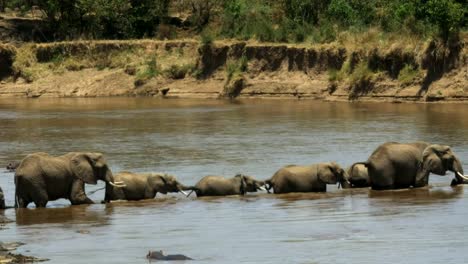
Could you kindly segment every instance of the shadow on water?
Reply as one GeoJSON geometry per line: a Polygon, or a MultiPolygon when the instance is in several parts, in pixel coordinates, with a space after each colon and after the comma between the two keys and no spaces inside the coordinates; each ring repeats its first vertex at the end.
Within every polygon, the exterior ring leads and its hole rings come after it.
{"type": "Polygon", "coordinates": [[[381,191],[369,190],[369,198],[376,201],[388,203],[389,206],[394,204],[419,205],[424,204],[441,203],[445,203],[455,199],[462,198],[464,193],[464,186],[457,186],[453,187],[447,186],[443,187],[433,186],[421,188],[381,191]]]}
{"type": "Polygon", "coordinates": [[[78,206],[71,206],[60,208],[25,208],[15,209],[16,221],[17,226],[18,225],[56,224],[69,223],[92,223],[98,226],[103,225],[107,225],[109,220],[109,215],[113,212],[108,210],[104,210],[91,205],[80,205],[78,206]]]}

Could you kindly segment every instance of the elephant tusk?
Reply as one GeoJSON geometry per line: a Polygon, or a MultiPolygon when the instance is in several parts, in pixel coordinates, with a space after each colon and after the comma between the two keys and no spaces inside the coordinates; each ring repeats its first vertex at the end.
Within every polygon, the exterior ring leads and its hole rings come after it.
{"type": "Polygon", "coordinates": [[[126,187],[126,185],[122,183],[118,184],[117,182],[117,184],[110,182],[109,183],[109,184],[115,187],[120,188],[126,187]]]}
{"type": "Polygon", "coordinates": [[[180,192],[186,196],[187,198],[188,196],[188,195],[185,191],[181,190],[178,192],[180,192]]]}
{"type": "Polygon", "coordinates": [[[468,176],[466,176],[457,171],[456,174],[462,178],[466,180],[468,180],[468,176]]]}
{"type": "Polygon", "coordinates": [[[265,187],[264,186],[260,186],[259,188],[258,186],[258,190],[265,191],[267,191],[265,187]]]}
{"type": "Polygon", "coordinates": [[[114,184],[120,185],[125,184],[123,181],[115,181],[114,184]]]}

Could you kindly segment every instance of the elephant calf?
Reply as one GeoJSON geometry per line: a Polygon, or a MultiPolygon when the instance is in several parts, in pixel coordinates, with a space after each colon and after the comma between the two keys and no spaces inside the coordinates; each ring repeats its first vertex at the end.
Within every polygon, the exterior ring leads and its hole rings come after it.
{"type": "Polygon", "coordinates": [[[6,208],[5,205],[4,195],[1,186],[0,189],[0,209],[4,209],[6,208]]]}
{"type": "Polygon", "coordinates": [[[347,181],[348,179],[349,184],[345,183],[342,184],[343,188],[357,188],[370,187],[370,182],[367,167],[363,164],[352,164],[346,171],[348,175],[347,181]]]}
{"type": "Polygon", "coordinates": [[[13,162],[9,162],[6,167],[6,169],[10,172],[15,172],[16,168],[18,167],[20,163],[16,161],[11,161],[13,162]]]}
{"type": "Polygon", "coordinates": [[[183,190],[193,190],[193,187],[187,187],[177,181],[176,177],[168,174],[160,173],[144,173],[140,174],[128,172],[122,172],[114,175],[115,180],[121,182],[126,186],[122,187],[116,187],[106,183],[105,199],[106,203],[112,200],[132,200],[153,199],[158,192],[165,194],[169,192],[181,192],[186,195],[187,195],[183,190]]]}
{"type": "Polygon", "coordinates": [[[326,192],[326,185],[329,184],[344,183],[348,177],[346,172],[335,162],[329,162],[327,163],[322,163],[305,166],[292,165],[286,166],[277,171],[269,180],[265,181],[268,191],[273,188],[274,193],[307,192],[326,192]]]}
{"type": "Polygon", "coordinates": [[[225,178],[221,176],[206,176],[201,179],[195,186],[195,191],[198,197],[205,196],[215,196],[238,195],[243,195],[248,192],[255,192],[258,190],[264,190],[262,187],[265,182],[256,180],[253,177],[239,174],[231,178],[225,178]]]}

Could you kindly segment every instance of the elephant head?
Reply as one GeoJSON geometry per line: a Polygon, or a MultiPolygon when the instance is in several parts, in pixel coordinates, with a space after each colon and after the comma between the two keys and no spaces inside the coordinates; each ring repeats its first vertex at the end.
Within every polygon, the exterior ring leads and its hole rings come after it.
{"type": "Polygon", "coordinates": [[[151,185],[156,191],[161,193],[166,194],[170,192],[180,192],[187,196],[188,194],[183,190],[193,190],[193,187],[189,187],[182,184],[177,180],[175,176],[168,174],[157,173],[157,174],[152,175],[155,177],[151,177],[151,185]]]}
{"type": "Polygon", "coordinates": [[[10,172],[14,172],[16,169],[20,164],[20,162],[14,161],[10,162],[9,162],[6,167],[6,169],[10,172]]]}
{"type": "Polygon", "coordinates": [[[422,160],[420,162],[418,171],[415,180],[415,186],[423,186],[428,184],[428,177],[431,172],[438,175],[445,175],[447,170],[449,170],[455,173],[455,178],[452,184],[458,184],[463,182],[468,179],[467,177],[463,175],[463,171],[460,160],[454,154],[449,146],[443,145],[434,144],[429,146],[423,151],[422,160]]]}
{"type": "Polygon", "coordinates": [[[344,184],[348,185],[350,184],[348,180],[346,180],[350,177],[348,175],[341,166],[334,162],[331,162],[327,163],[318,165],[317,172],[317,176],[319,180],[327,184],[334,184],[339,183],[339,186],[344,183],[344,184]]]}
{"type": "Polygon", "coordinates": [[[235,177],[235,179],[239,179],[241,183],[240,188],[241,193],[244,194],[248,192],[255,192],[258,190],[265,190],[263,187],[264,184],[265,186],[265,182],[263,181],[259,181],[254,179],[253,177],[241,174],[237,174],[235,177]]]}
{"type": "Polygon", "coordinates": [[[107,182],[117,187],[122,187],[122,182],[114,182],[114,177],[103,156],[101,153],[74,153],[70,160],[70,164],[71,170],[75,177],[79,179],[88,184],[97,184],[97,181],[100,180],[107,182]]]}

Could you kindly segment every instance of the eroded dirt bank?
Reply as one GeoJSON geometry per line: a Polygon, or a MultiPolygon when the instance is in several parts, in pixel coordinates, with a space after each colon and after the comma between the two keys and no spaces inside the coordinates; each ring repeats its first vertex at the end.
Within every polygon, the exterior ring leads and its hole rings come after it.
{"type": "Polygon", "coordinates": [[[332,100],[426,101],[468,101],[468,55],[465,38],[447,46],[435,41],[412,45],[393,43],[375,45],[347,46],[339,43],[313,46],[269,44],[224,41],[211,43],[201,43],[192,40],[170,41],[141,40],[137,41],[80,41],[43,44],[27,44],[17,47],[0,44],[0,97],[85,97],[108,96],[159,96],[189,98],[238,97],[242,98],[255,97],[275,98],[290,97],[332,100]]]}

